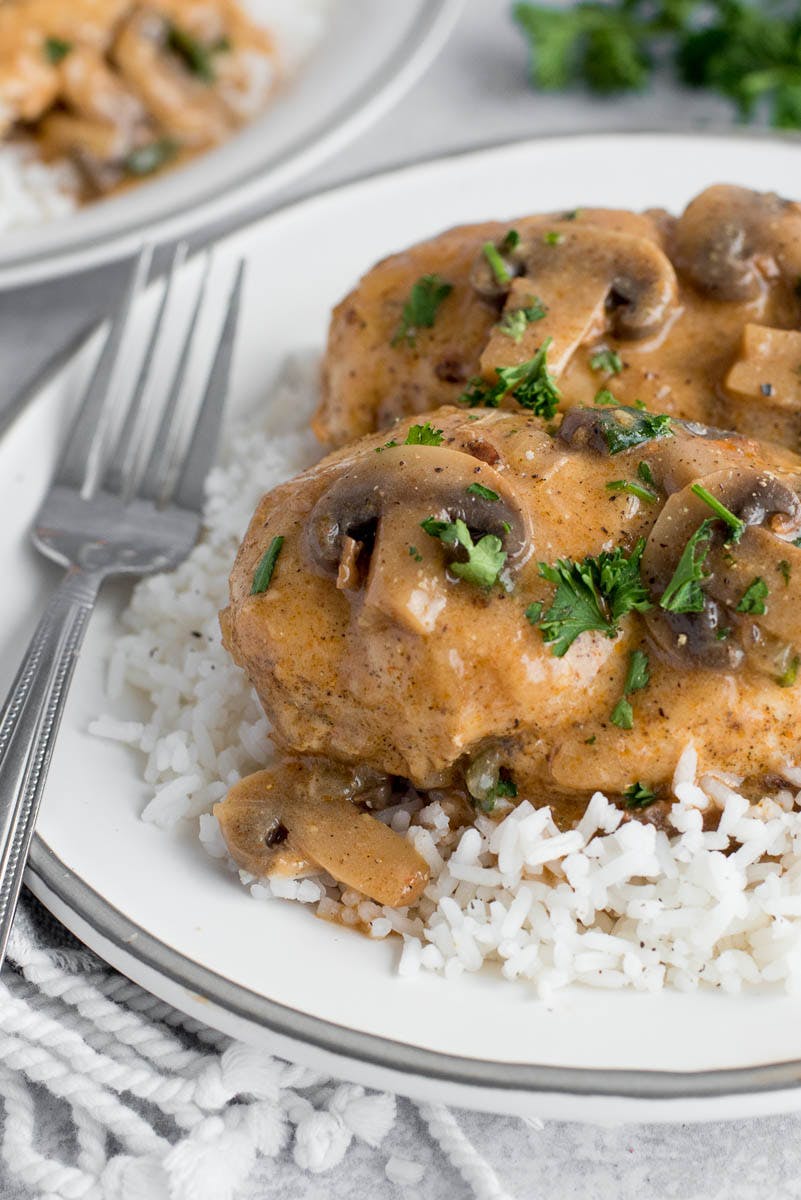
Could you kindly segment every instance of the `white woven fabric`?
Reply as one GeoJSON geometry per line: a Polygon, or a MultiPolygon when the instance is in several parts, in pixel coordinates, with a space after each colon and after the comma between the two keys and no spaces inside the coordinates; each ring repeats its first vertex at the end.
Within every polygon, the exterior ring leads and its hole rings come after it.
{"type": "MultiPolygon", "coordinates": [[[[48,1200],[235,1200],[265,1161],[290,1154],[299,1168],[315,1176],[339,1165],[354,1141],[378,1150],[395,1124],[396,1098],[330,1079],[213,1032],[163,1004],[108,968],[62,930],[27,896],[18,913],[0,986],[0,1094],[5,1108],[0,1152],[9,1180],[48,1200]],[[63,1103],[67,1124],[60,1137],[63,1153],[44,1153],[36,1116],[43,1092],[63,1103]]],[[[434,1140],[477,1200],[513,1200],[448,1111],[436,1105],[419,1109],[434,1140]]],[[[389,1178],[412,1199],[411,1184],[421,1176],[421,1165],[385,1154],[389,1178]]]]}

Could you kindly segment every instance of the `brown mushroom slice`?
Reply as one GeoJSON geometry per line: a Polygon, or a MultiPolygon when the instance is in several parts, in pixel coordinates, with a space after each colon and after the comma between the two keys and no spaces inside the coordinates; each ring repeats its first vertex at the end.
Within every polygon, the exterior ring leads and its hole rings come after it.
{"type": "Polygon", "coordinates": [[[312,563],[323,572],[352,580],[353,542],[361,543],[366,558],[364,605],[379,610],[419,633],[428,633],[445,602],[444,579],[441,563],[443,547],[419,527],[424,519],[463,520],[470,529],[499,536],[507,553],[506,567],[514,572],[531,556],[532,538],[529,514],[502,474],[489,464],[463,452],[443,446],[402,445],[357,460],[320,497],[310,515],[305,538],[312,563]],[[497,499],[468,490],[478,484],[497,499]]]}
{"type": "Polygon", "coordinates": [[[112,57],[127,84],[141,99],[158,124],[163,133],[188,146],[203,146],[216,143],[226,136],[231,124],[223,105],[213,89],[207,82],[191,77],[167,48],[168,23],[154,10],[137,10],[124,25],[114,44],[112,57]]]}
{"type": "MultiPolygon", "coordinates": [[[[652,595],[654,607],[642,616],[653,639],[669,659],[679,664],[734,669],[742,664],[744,653],[740,644],[721,635],[731,620],[730,589],[722,587],[719,575],[713,569],[704,585],[705,605],[701,612],[671,612],[661,608],[660,601],[692,536],[706,519],[715,519],[715,513],[705,501],[691,490],[692,484],[669,497],[650,533],[642,559],[642,575],[652,595]]],[[[697,481],[717,500],[749,527],[765,526],[765,531],[785,550],[788,545],[779,538],[793,536],[801,527],[801,502],[793,487],[772,474],[749,467],[737,467],[716,472],[697,481]]],[[[731,538],[731,529],[718,518],[719,528],[708,557],[708,564],[720,562],[719,548],[731,538]]],[[[735,558],[737,547],[726,552],[735,558]]]]}
{"type": "Polygon", "coordinates": [[[549,351],[549,368],[557,376],[563,371],[578,346],[610,332],[619,338],[639,340],[658,334],[677,307],[677,281],[673,266],[657,244],[647,238],[607,229],[561,221],[553,230],[553,240],[539,231],[522,241],[517,251],[525,263],[525,273],[511,283],[505,311],[526,305],[535,294],[548,309],[545,318],[531,323],[517,345],[496,328],[482,356],[481,367],[488,379],[497,367],[515,365],[530,358],[547,337],[553,338],[549,351]]]}
{"type": "Polygon", "coordinates": [[[274,772],[265,769],[238,782],[214,810],[231,856],[239,866],[257,876],[309,874],[309,867],[327,871],[338,881],[380,903],[397,908],[417,902],[430,876],[426,863],[409,842],[338,792],[316,794],[316,788],[304,788],[305,769],[274,772]]]}
{"type": "Polygon", "coordinates": [[[744,188],[727,185],[717,185],[707,189],[691,201],[676,225],[672,257],[681,271],[686,274],[700,291],[723,301],[753,301],[765,292],[767,280],[782,274],[792,286],[801,274],[801,205],[785,200],[773,193],[761,193],[744,188]]]}

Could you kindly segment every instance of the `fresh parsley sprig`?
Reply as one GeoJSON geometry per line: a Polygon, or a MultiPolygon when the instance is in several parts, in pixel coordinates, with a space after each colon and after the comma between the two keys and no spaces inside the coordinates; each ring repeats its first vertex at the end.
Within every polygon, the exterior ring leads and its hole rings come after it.
{"type": "Polygon", "coordinates": [[[469,387],[460,398],[460,402],[473,407],[480,405],[497,409],[504,397],[511,395],[521,406],[547,419],[551,419],[556,413],[561,396],[555,380],[548,369],[547,353],[553,339],[548,336],[532,358],[516,366],[496,368],[497,382],[491,384],[479,378],[471,381],[469,387]]]}
{"type": "Polygon", "coordinates": [[[517,344],[522,340],[528,327],[532,323],[542,319],[547,315],[547,309],[538,298],[533,297],[529,305],[512,309],[505,313],[497,327],[499,333],[508,337],[517,344]]]}
{"type": "Polygon", "coordinates": [[[449,564],[450,571],[464,581],[485,589],[491,588],[497,581],[507,557],[500,539],[494,534],[483,535],[477,543],[473,541],[466,523],[460,517],[454,522],[439,520],[432,516],[421,522],[421,526],[428,535],[440,539],[444,544],[453,547],[460,546],[467,552],[467,561],[455,561],[449,564]]]}
{"type": "Polygon", "coordinates": [[[705,519],[688,540],[674,573],[660,599],[660,607],[671,612],[679,613],[702,612],[705,606],[705,598],[701,585],[708,577],[705,566],[714,524],[713,519],[705,519]]]}
{"type": "Polygon", "coordinates": [[[391,340],[391,346],[396,347],[404,343],[411,347],[415,346],[417,330],[433,327],[440,306],[451,293],[453,288],[451,284],[442,280],[437,274],[433,273],[423,276],[414,283],[402,310],[398,326],[391,340]]]}

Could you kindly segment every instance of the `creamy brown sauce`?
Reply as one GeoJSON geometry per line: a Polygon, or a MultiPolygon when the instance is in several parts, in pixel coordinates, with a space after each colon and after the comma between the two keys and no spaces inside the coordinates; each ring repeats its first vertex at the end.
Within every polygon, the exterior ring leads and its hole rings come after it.
{"type": "MultiPolygon", "coordinates": [[[[486,270],[485,242],[503,247],[507,225],[489,224],[456,230],[379,263],[334,311],[324,369],[324,396],[314,424],[320,437],[345,446],[261,500],[232,572],[230,605],[221,616],[225,644],[247,672],[294,766],[281,813],[288,830],[313,793],[319,816],[318,773],[340,773],[325,793],[344,813],[382,808],[375,782],[398,777],[422,792],[444,788],[454,799],[454,826],[505,781],[504,805],[521,798],[552,805],[560,825],[573,825],[596,787],[619,799],[630,818],[664,822],[675,761],[691,737],[704,770],[736,772],[750,788],[798,757],[801,679],[801,460],[796,453],[801,415],[801,299],[801,211],[796,204],[719,187],[700,196],[680,219],[597,210],[522,219],[503,283],[486,270]],[[586,629],[559,655],[538,621],[556,595],[540,567],[618,553],[635,558],[644,602],[604,630],[586,629]],[[536,417],[508,394],[497,409],[453,407],[471,376],[495,383],[497,371],[529,361],[546,339],[563,415],[536,417]],[[428,517],[448,523],[463,519],[475,540],[495,535],[506,557],[491,587],[459,577],[466,553],[420,527],[428,517]],[[400,343],[394,334],[414,282],[433,273],[452,286],[430,325],[400,343]],[[697,603],[671,610],[664,601],[689,544],[707,520],[697,603]],[[631,694],[632,728],[612,721],[635,652],[648,658],[648,682],[631,694]],[[547,312],[514,340],[499,330],[504,315],[536,298],[547,312]],[[252,594],[255,570],[274,537],[285,539],[268,589],[252,594]],[[442,433],[440,445],[403,445],[421,413],[442,433]],[[642,406],[671,417],[657,437],[642,433],[642,406]],[[639,811],[625,797],[635,783],[657,798],[639,811]],[[619,370],[599,370],[592,360],[602,350],[616,352],[619,370]],[[593,403],[599,388],[611,389],[620,406],[593,403]],[[615,485],[647,480],[645,497],[615,485]],[[745,600],[757,579],[763,600],[745,600]]],[[[354,832],[344,836],[340,866],[329,856],[325,868],[352,886],[354,832]]],[[[234,857],[244,865],[241,839],[227,838],[234,857]]],[[[275,853],[261,859],[264,872],[276,868],[275,853]]],[[[224,830],[230,799],[217,808],[224,830]]]]}
{"type": "Polygon", "coordinates": [[[221,142],[262,109],[276,80],[277,56],[271,36],[248,18],[235,0],[71,0],[0,0],[0,137],[32,143],[44,159],[68,159],[78,168],[85,200],[117,190],[221,142]]]}

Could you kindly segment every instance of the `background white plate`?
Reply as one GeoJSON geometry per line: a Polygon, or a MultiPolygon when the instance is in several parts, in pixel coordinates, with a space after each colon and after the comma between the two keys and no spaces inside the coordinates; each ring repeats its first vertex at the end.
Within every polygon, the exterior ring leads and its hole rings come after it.
{"type": "MultiPolygon", "coordinates": [[[[102,709],[103,658],[124,593],[111,591],[95,617],[75,679],[34,848],[30,882],[34,890],[80,937],[133,978],[194,1016],[296,1058],[367,1082],[459,1104],[602,1121],[628,1118],[685,1120],[801,1108],[801,1001],[776,994],[729,996],[715,993],[642,995],[573,989],[553,1012],[544,1010],[525,988],[487,975],[447,983],[430,975],[402,981],[393,974],[398,945],[373,942],[317,920],[299,906],[255,903],[219,865],[207,859],[191,829],[169,836],[137,819],[147,796],[134,756],[86,734],[87,723],[102,709]]],[[[356,183],[285,210],[224,242],[222,257],[246,254],[250,265],[231,401],[239,406],[268,401],[270,385],[287,352],[322,344],[329,308],[369,265],[387,252],[460,221],[595,204],[681,207],[696,191],[717,179],[801,194],[801,152],[795,142],[769,138],[632,135],[538,141],[457,157],[356,183]],[[298,246],[317,247],[313,270],[298,270],[298,246]]],[[[28,547],[25,529],[47,480],[64,416],[66,393],[76,390],[74,372],[44,394],[0,446],[0,579],[0,688],[7,685],[53,575],[28,547]]]]}
{"type": "Polygon", "coordinates": [[[434,58],[456,21],[465,0],[404,0],[400,4],[375,0],[337,0],[319,46],[261,116],[223,146],[118,197],[89,206],[64,219],[0,237],[0,286],[14,286],[81,270],[126,256],[145,238],[153,242],[177,238],[219,222],[230,221],[237,213],[262,202],[341,148],[395,103],[434,58]]]}

